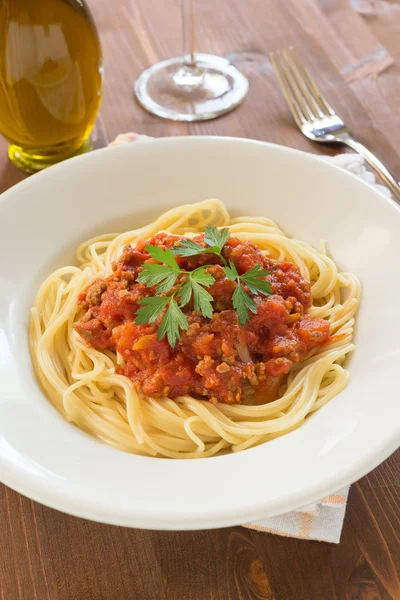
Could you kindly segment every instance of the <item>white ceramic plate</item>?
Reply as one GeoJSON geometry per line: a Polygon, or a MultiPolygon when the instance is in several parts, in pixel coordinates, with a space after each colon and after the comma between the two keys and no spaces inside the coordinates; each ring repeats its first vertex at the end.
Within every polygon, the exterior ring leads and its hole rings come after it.
{"type": "Polygon", "coordinates": [[[363,476],[396,449],[400,439],[399,365],[400,353],[400,322],[398,318],[400,237],[400,208],[360,180],[312,156],[273,145],[237,139],[209,138],[172,138],[105,149],[68,161],[23,182],[3,195],[0,202],[0,379],[2,386],[0,401],[0,480],[25,495],[57,509],[94,520],[135,527],[169,529],[208,528],[238,524],[292,510],[316,500],[363,476]],[[320,239],[328,240],[331,253],[342,268],[353,271],[362,280],[363,294],[356,329],[356,351],[350,361],[351,381],[347,388],[294,432],[245,452],[193,461],[148,458],[122,453],[105,445],[65,422],[43,395],[35,380],[28,351],[27,336],[29,309],[40,281],[53,269],[74,260],[74,250],[80,242],[95,234],[137,227],[172,206],[211,197],[220,197],[234,214],[263,215],[273,219],[289,234],[316,245],[320,239]]]}

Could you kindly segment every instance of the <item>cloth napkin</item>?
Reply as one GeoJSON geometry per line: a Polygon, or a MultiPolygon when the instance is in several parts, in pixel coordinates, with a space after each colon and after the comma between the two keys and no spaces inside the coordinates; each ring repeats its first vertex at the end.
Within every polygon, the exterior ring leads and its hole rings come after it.
{"type": "MultiPolygon", "coordinates": [[[[332,543],[339,543],[345,515],[347,499],[350,485],[313,504],[308,505],[295,511],[283,514],[279,516],[271,517],[243,525],[247,528],[262,532],[266,532],[288,537],[293,537],[306,540],[314,540],[332,543]]],[[[359,154],[345,153],[334,157],[318,156],[321,160],[328,161],[352,173],[378,189],[387,196],[391,197],[389,190],[385,187],[376,183],[374,174],[366,169],[363,158],[359,154]]],[[[151,142],[151,137],[132,132],[121,134],[109,145],[113,146],[126,143],[137,142],[151,142]]]]}

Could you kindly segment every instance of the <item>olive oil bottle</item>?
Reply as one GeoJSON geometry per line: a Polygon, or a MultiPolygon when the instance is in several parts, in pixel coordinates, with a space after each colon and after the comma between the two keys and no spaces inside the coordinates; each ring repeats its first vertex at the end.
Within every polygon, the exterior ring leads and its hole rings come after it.
{"type": "Polygon", "coordinates": [[[9,157],[19,167],[28,172],[37,171],[85,150],[100,105],[103,73],[101,49],[95,25],[83,0],[0,0],[0,131],[9,142],[9,157]]]}

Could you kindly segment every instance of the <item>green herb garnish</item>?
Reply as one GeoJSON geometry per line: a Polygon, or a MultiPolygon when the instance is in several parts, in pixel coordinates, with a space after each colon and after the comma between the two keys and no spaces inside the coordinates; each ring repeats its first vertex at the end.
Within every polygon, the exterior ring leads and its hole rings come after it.
{"type": "Polygon", "coordinates": [[[142,308],[138,310],[136,317],[136,323],[139,324],[153,323],[162,312],[165,307],[170,301],[172,297],[164,296],[153,296],[151,297],[147,297],[141,300],[140,304],[142,305],[142,308]]]}
{"type": "Polygon", "coordinates": [[[168,308],[161,322],[158,332],[158,339],[161,340],[166,333],[170,347],[174,348],[177,340],[180,338],[180,329],[187,330],[188,326],[188,322],[186,317],[179,307],[173,296],[171,296],[169,302],[168,308]]]}
{"type": "Polygon", "coordinates": [[[164,250],[156,246],[146,245],[146,249],[152,258],[160,262],[166,263],[165,265],[155,264],[146,264],[144,269],[139,275],[137,281],[139,283],[143,283],[150,287],[157,285],[156,290],[157,294],[169,292],[175,284],[177,279],[181,273],[181,269],[179,267],[171,250],[168,249],[164,250]]]}
{"type": "Polygon", "coordinates": [[[181,269],[177,263],[174,255],[185,257],[195,256],[201,254],[216,254],[224,265],[225,275],[232,281],[236,281],[237,285],[232,297],[233,306],[237,313],[241,326],[249,320],[249,311],[257,313],[256,301],[244,290],[243,283],[252,294],[271,295],[271,284],[263,278],[270,272],[257,265],[242,275],[238,274],[235,264],[231,261],[227,262],[222,255],[223,248],[230,234],[227,228],[219,230],[214,226],[207,226],[204,238],[207,248],[189,239],[181,240],[177,246],[164,250],[157,246],[146,245],[146,249],[152,258],[163,264],[145,263],[136,281],[150,287],[156,286],[156,294],[167,294],[176,286],[172,294],[144,298],[140,303],[142,307],[137,313],[136,320],[137,324],[153,323],[161,314],[168,307],[161,321],[157,336],[160,341],[166,334],[172,349],[180,337],[180,331],[188,328],[187,318],[181,309],[193,299],[194,310],[211,319],[213,312],[213,297],[206,289],[214,283],[215,279],[206,269],[213,265],[204,265],[192,271],[181,269]]]}
{"type": "Polygon", "coordinates": [[[240,324],[243,325],[249,320],[249,310],[256,314],[257,310],[256,304],[243,288],[242,283],[244,283],[253,294],[258,294],[271,295],[271,283],[262,278],[269,274],[269,271],[260,267],[260,265],[256,265],[242,275],[238,274],[235,264],[229,260],[229,267],[225,267],[225,275],[232,281],[237,281],[237,287],[232,297],[232,302],[235,309],[238,314],[240,324]]]}
{"type": "Polygon", "coordinates": [[[226,262],[221,253],[224,246],[230,234],[228,229],[224,228],[220,231],[214,226],[207,226],[205,230],[204,241],[209,247],[205,247],[189,239],[185,239],[179,242],[180,243],[171,250],[175,254],[184,257],[188,257],[203,254],[210,254],[208,253],[216,254],[226,266],[226,262]]]}
{"type": "Polygon", "coordinates": [[[151,287],[156,286],[156,294],[166,294],[170,292],[180,278],[178,286],[170,296],[156,296],[144,298],[140,303],[142,307],[137,313],[136,323],[140,324],[153,323],[168,305],[168,308],[163,317],[158,332],[158,339],[161,340],[166,334],[170,345],[174,347],[180,336],[180,329],[187,330],[188,322],[181,308],[188,304],[193,296],[194,308],[207,318],[211,318],[213,311],[211,303],[214,299],[203,286],[209,287],[215,280],[206,270],[206,265],[190,272],[181,269],[177,263],[173,253],[170,249],[164,250],[156,246],[146,245],[146,249],[152,258],[164,263],[163,265],[150,263],[144,265],[143,271],[138,275],[137,282],[151,287]]]}

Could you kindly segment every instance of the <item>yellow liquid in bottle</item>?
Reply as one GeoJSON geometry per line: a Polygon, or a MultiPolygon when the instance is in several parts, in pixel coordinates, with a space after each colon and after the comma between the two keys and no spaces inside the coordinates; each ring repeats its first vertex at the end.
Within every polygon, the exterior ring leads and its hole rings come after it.
{"type": "Polygon", "coordinates": [[[0,0],[0,131],[10,143],[9,152],[10,159],[21,168],[30,172],[34,172],[80,152],[84,151],[100,105],[102,82],[102,62],[101,49],[96,30],[90,15],[82,0],[0,0]]]}

